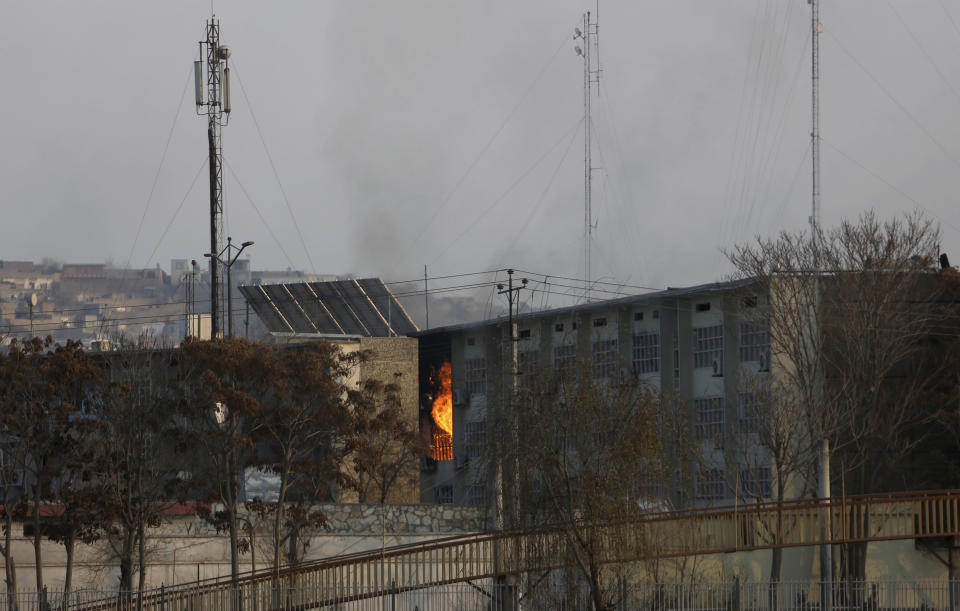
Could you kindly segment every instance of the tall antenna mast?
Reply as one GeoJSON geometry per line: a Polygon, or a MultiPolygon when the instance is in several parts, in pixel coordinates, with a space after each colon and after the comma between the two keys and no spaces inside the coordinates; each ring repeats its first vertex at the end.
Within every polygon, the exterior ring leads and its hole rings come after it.
{"type": "Polygon", "coordinates": [[[812,172],[812,208],[809,220],[811,232],[811,240],[816,241],[820,228],[820,214],[821,210],[820,193],[821,189],[820,184],[821,175],[820,166],[820,100],[819,71],[819,36],[822,31],[822,26],[819,20],[819,0],[808,0],[811,10],[812,88],[812,119],[811,142],[812,172]]]}
{"type": "Polygon", "coordinates": [[[222,265],[217,258],[223,254],[223,209],[222,146],[221,128],[227,123],[231,109],[228,60],[231,53],[229,47],[220,45],[220,22],[213,17],[207,22],[206,40],[200,42],[200,60],[194,61],[195,90],[197,114],[208,118],[209,171],[210,179],[210,219],[211,251],[215,256],[210,258],[211,320],[211,338],[222,337],[224,313],[223,302],[223,276],[219,269],[222,265]]]}
{"type": "Polygon", "coordinates": [[[592,132],[591,102],[592,98],[592,84],[599,83],[601,71],[599,64],[598,25],[596,21],[591,19],[591,13],[587,12],[583,18],[583,30],[575,28],[574,39],[583,39],[583,47],[576,46],[575,51],[583,58],[584,68],[584,200],[584,260],[585,300],[590,301],[592,235],[594,227],[592,211],[592,132]]]}

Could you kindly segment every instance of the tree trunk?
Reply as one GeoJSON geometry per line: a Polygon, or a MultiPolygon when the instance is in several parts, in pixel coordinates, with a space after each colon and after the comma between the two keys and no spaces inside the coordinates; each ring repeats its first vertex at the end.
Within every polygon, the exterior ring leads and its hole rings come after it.
{"type": "Polygon", "coordinates": [[[11,504],[7,503],[5,509],[5,526],[3,556],[5,561],[5,581],[7,596],[8,610],[13,611],[18,611],[18,602],[16,597],[17,587],[17,578],[15,561],[11,553],[12,549],[12,519],[11,504]]]}
{"type": "MultiPolygon", "coordinates": [[[[830,611],[832,604],[833,577],[832,572],[832,550],[829,541],[831,532],[830,527],[830,519],[831,511],[827,506],[820,510],[821,522],[821,535],[824,541],[819,548],[821,591],[821,610],[830,611]]],[[[822,439],[819,454],[818,495],[822,498],[829,498],[831,494],[830,487],[830,445],[828,439],[822,439]]]]}
{"type": "Polygon", "coordinates": [[[69,596],[72,585],[72,571],[74,558],[75,542],[74,533],[70,531],[65,538],[64,543],[66,558],[64,589],[64,594],[63,599],[65,607],[69,605],[69,596]]]}
{"type": "Polygon", "coordinates": [[[591,561],[590,574],[590,581],[591,595],[594,611],[605,611],[606,608],[603,601],[603,595],[601,582],[600,580],[599,567],[591,561]]]}
{"type": "Polygon", "coordinates": [[[284,468],[281,474],[281,479],[274,519],[274,530],[273,534],[274,540],[274,556],[273,561],[275,578],[279,579],[279,574],[280,564],[283,517],[287,483],[289,476],[289,469],[284,468]]]}
{"type": "Polygon", "coordinates": [[[34,528],[33,541],[35,561],[36,589],[38,596],[43,590],[43,566],[41,545],[42,541],[40,527],[40,502],[41,496],[39,475],[34,485],[33,504],[33,526],[34,528]]]}
{"type": "Polygon", "coordinates": [[[145,587],[146,575],[145,540],[145,530],[143,516],[138,522],[137,531],[138,559],[138,599],[137,608],[140,609],[142,602],[142,593],[145,587]]]}
{"type": "Polygon", "coordinates": [[[125,525],[123,528],[123,540],[121,544],[120,571],[120,592],[128,594],[132,591],[133,554],[134,548],[134,533],[133,529],[125,525]]]}
{"type": "Polygon", "coordinates": [[[949,554],[948,558],[949,562],[948,580],[949,594],[949,607],[950,611],[960,611],[960,536],[953,536],[948,539],[949,550],[949,554]]]}

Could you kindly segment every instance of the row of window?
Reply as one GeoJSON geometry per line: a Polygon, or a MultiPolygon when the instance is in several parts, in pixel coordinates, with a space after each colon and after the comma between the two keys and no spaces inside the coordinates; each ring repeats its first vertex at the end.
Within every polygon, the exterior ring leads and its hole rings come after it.
{"type": "MultiPolygon", "coordinates": [[[[722,367],[723,351],[723,325],[692,328],[692,356],[694,368],[722,367]]],[[[661,350],[659,332],[640,332],[632,334],[632,372],[637,375],[656,373],[660,372],[661,350]]],[[[769,332],[765,328],[747,323],[739,323],[739,356],[741,362],[762,361],[769,354],[770,344],[769,332]]],[[[617,339],[603,339],[592,343],[593,377],[603,379],[613,377],[617,371],[617,339]]],[[[466,359],[464,367],[465,389],[468,394],[486,394],[486,358],[466,359]]],[[[519,388],[531,389],[535,380],[539,358],[539,350],[518,351],[519,388]]],[[[577,356],[576,343],[553,346],[553,364],[556,371],[571,371],[576,366],[577,356]]],[[[678,369],[678,353],[675,348],[674,361],[675,375],[678,369]]]]}
{"type": "MultiPolygon", "coordinates": [[[[694,433],[696,438],[701,441],[708,440],[714,440],[721,444],[725,433],[725,410],[723,397],[710,397],[693,399],[694,433]]],[[[761,393],[751,392],[740,392],[737,398],[737,431],[740,436],[757,433],[758,429],[758,411],[761,407],[762,398],[761,393]]]]}

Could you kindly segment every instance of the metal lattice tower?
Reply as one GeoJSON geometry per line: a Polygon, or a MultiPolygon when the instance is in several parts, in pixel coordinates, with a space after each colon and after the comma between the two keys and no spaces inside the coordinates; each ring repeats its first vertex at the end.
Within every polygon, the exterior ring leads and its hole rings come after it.
{"type": "Polygon", "coordinates": [[[594,169],[592,165],[592,85],[599,82],[601,71],[599,65],[598,22],[591,19],[591,13],[587,12],[583,18],[583,31],[576,29],[574,39],[583,39],[583,47],[576,46],[577,53],[582,56],[584,65],[584,202],[584,260],[585,300],[590,300],[592,266],[591,262],[592,246],[592,237],[594,226],[592,211],[592,173],[594,169]]]}
{"type": "Polygon", "coordinates": [[[807,0],[811,6],[811,43],[812,55],[811,59],[812,95],[812,118],[811,141],[812,175],[812,208],[809,220],[811,231],[811,240],[815,240],[820,228],[821,205],[820,198],[821,185],[820,156],[820,95],[819,72],[819,36],[822,31],[822,27],[819,20],[819,0],[807,0]]]}
{"type": "MultiPolygon", "coordinates": [[[[200,42],[200,60],[195,62],[195,82],[197,111],[199,115],[206,115],[208,119],[208,129],[210,200],[210,252],[219,256],[223,250],[223,219],[222,128],[227,122],[230,111],[229,71],[228,62],[230,51],[228,47],[220,45],[220,27],[218,19],[212,18],[207,22],[206,40],[200,42]],[[202,73],[206,64],[206,75],[202,73]]],[[[214,257],[210,257],[211,317],[211,338],[221,337],[225,327],[224,294],[224,282],[221,270],[222,264],[214,257]]]]}

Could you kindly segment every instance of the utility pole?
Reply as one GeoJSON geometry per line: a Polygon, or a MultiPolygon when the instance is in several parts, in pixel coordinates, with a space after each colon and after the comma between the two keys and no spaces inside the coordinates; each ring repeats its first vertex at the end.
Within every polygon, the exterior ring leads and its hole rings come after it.
{"type": "Polygon", "coordinates": [[[601,71],[599,64],[598,26],[596,19],[591,21],[591,13],[587,12],[583,18],[583,31],[575,27],[574,40],[583,39],[583,47],[575,46],[575,52],[583,58],[584,68],[584,82],[583,86],[584,106],[584,262],[585,296],[586,302],[590,301],[592,267],[591,263],[592,245],[592,236],[594,225],[592,210],[592,125],[592,85],[599,82],[601,71]]]}
{"type": "Polygon", "coordinates": [[[233,291],[232,278],[232,267],[244,249],[254,244],[253,240],[245,242],[239,247],[232,246],[232,237],[227,237],[227,245],[219,254],[207,253],[204,255],[226,269],[227,287],[227,314],[228,328],[227,335],[228,339],[233,339],[233,319],[232,296],[233,291]],[[235,249],[237,254],[232,254],[235,249]]]}
{"type": "MultiPolygon", "coordinates": [[[[221,129],[227,122],[231,110],[228,60],[231,54],[229,47],[220,45],[220,22],[213,16],[207,23],[206,40],[200,42],[200,60],[194,61],[195,91],[195,100],[198,115],[206,115],[208,119],[209,178],[210,186],[210,253],[222,253],[223,195],[222,164],[222,140],[221,129]],[[204,64],[206,64],[206,72],[204,81],[204,64]]],[[[210,257],[211,314],[211,339],[222,337],[223,299],[222,280],[219,268],[221,263],[214,257],[210,257]]]]}
{"type": "MultiPolygon", "coordinates": [[[[515,306],[518,302],[519,293],[528,283],[528,279],[522,278],[522,286],[514,287],[513,282],[514,269],[507,269],[508,281],[506,288],[502,282],[497,284],[498,294],[508,296],[508,323],[509,345],[507,356],[508,362],[508,377],[503,392],[505,412],[511,418],[511,441],[513,449],[510,514],[510,528],[515,529],[520,527],[519,472],[519,426],[516,399],[518,387],[518,331],[514,316],[515,306]]],[[[498,504],[502,508],[506,508],[503,498],[503,470],[501,453],[498,469],[498,493],[501,497],[498,504]]],[[[513,553],[515,561],[519,563],[519,547],[515,546],[513,553]]],[[[519,581],[520,575],[518,570],[514,578],[519,581]]],[[[501,417],[500,422],[506,422],[501,417]]],[[[507,512],[501,509],[504,514],[507,512]]]]}
{"type": "Polygon", "coordinates": [[[425,263],[424,268],[424,288],[425,310],[425,328],[429,330],[429,310],[428,289],[428,285],[427,266],[425,263]]]}

